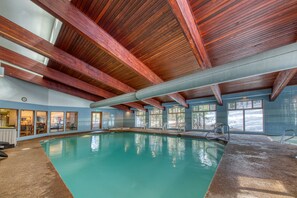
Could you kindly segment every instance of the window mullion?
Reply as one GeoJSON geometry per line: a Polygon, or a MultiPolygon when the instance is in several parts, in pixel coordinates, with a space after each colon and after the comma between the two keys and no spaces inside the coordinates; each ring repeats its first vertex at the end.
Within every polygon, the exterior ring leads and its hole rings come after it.
{"type": "Polygon", "coordinates": [[[245,132],[246,131],[245,128],[245,108],[243,111],[243,131],[245,132]]]}
{"type": "Polygon", "coordinates": [[[203,112],[203,130],[205,130],[205,112],[203,112]]]}

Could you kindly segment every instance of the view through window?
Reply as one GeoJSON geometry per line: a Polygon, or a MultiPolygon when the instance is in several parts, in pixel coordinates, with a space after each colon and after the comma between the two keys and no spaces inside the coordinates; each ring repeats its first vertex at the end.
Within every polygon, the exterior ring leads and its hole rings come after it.
{"type": "Polygon", "coordinates": [[[240,131],[259,132],[263,132],[263,104],[262,100],[247,100],[245,101],[240,101],[229,103],[228,104],[228,125],[230,126],[230,130],[235,131],[240,131]]]}
{"type": "Polygon", "coordinates": [[[144,127],[146,122],[145,121],[145,113],[147,112],[143,111],[139,111],[139,110],[135,112],[135,127],[144,127]]]}
{"type": "Polygon", "coordinates": [[[34,135],[34,113],[36,112],[29,110],[21,110],[21,126],[20,135],[21,137],[25,136],[34,135]]]}
{"type": "Polygon", "coordinates": [[[78,112],[66,112],[66,130],[69,131],[73,131],[78,129],[78,112]]]}
{"type": "Polygon", "coordinates": [[[36,114],[36,134],[40,134],[47,133],[47,127],[48,113],[45,111],[37,111],[36,114]]]}
{"type": "Polygon", "coordinates": [[[163,110],[155,108],[149,111],[149,122],[150,128],[162,128],[163,123],[162,120],[162,114],[163,110]]]}
{"type": "Polygon", "coordinates": [[[101,129],[102,127],[102,112],[92,112],[91,129],[93,130],[97,129],[101,129]]]}
{"type": "Polygon", "coordinates": [[[208,130],[213,129],[213,127],[216,122],[216,105],[214,104],[202,104],[204,105],[199,105],[193,106],[192,113],[192,129],[197,129],[208,130]]]}
{"type": "Polygon", "coordinates": [[[51,118],[50,123],[51,123],[50,127],[50,131],[53,132],[60,132],[64,131],[64,112],[51,112],[51,118]]]}
{"type": "Polygon", "coordinates": [[[12,109],[0,109],[0,128],[13,128],[17,129],[18,128],[17,126],[18,114],[18,110],[12,109]]]}
{"type": "Polygon", "coordinates": [[[173,107],[168,109],[168,128],[172,128],[177,129],[177,128],[185,126],[185,108],[183,107],[175,106],[173,107]]]}

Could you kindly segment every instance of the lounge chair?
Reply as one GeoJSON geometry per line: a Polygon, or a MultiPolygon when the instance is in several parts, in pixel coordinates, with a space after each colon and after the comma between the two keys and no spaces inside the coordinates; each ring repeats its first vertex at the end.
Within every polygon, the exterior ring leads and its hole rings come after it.
{"type": "Polygon", "coordinates": [[[0,141],[0,149],[3,149],[10,148],[10,144],[7,142],[0,141]]]}
{"type": "Polygon", "coordinates": [[[0,151],[0,160],[4,159],[8,157],[8,155],[2,151],[0,151]]]}

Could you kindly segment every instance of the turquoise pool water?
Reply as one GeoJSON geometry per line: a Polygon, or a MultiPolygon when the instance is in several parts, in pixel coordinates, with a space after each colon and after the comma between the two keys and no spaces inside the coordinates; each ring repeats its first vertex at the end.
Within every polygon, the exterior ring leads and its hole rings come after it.
{"type": "Polygon", "coordinates": [[[224,146],[217,143],[205,140],[154,135],[134,133],[112,133],[106,134],[88,135],[57,139],[50,140],[42,143],[43,148],[63,180],[74,196],[80,198],[92,198],[90,197],[103,198],[199,198],[204,196],[214,175],[218,164],[224,151],[224,146]]]}

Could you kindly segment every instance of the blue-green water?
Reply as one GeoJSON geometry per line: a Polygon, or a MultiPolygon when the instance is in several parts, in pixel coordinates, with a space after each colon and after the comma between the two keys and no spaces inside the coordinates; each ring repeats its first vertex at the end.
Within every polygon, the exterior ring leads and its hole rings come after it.
{"type": "Polygon", "coordinates": [[[88,198],[94,197],[99,198],[195,198],[204,197],[216,170],[218,164],[224,151],[224,146],[217,143],[205,140],[133,133],[111,133],[107,134],[88,135],[57,139],[41,143],[48,156],[65,183],[75,197],[88,198]]]}

